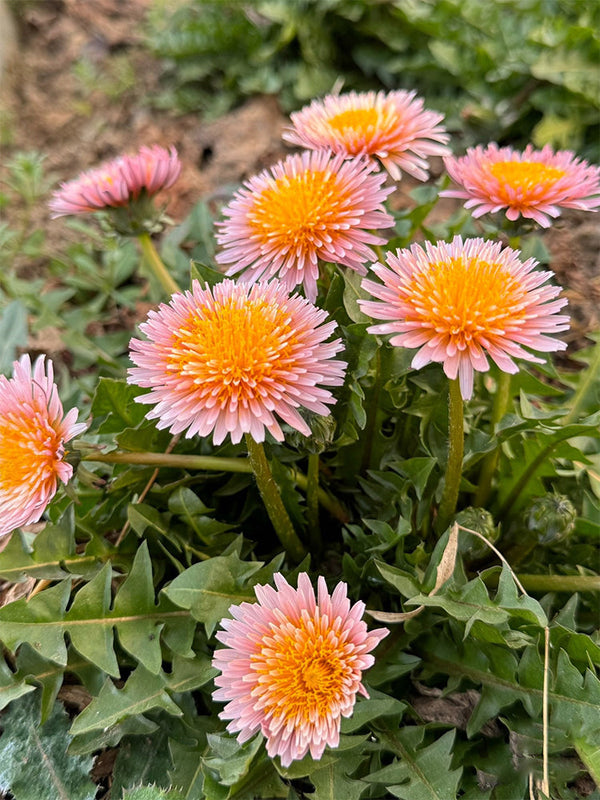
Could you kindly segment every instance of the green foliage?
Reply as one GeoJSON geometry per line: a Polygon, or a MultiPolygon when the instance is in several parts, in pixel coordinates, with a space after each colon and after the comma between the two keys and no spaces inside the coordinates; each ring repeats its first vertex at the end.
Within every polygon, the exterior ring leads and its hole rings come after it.
{"type": "MultiPolygon", "coordinates": [[[[575,799],[580,777],[599,779],[600,641],[597,634],[598,542],[600,535],[599,340],[574,356],[581,368],[519,363],[503,414],[495,407],[502,375],[496,367],[476,375],[473,399],[465,405],[465,446],[455,525],[438,537],[435,530],[449,452],[448,383],[439,364],[413,370],[412,353],[368,333],[360,275],[333,265],[323,265],[316,303],[336,322],[348,368],[329,418],[302,411],[313,435],[305,437],[284,424],[285,441],[264,444],[275,488],[310,554],[299,565],[283,551],[264,508],[244,445],[172,435],[147,419],[139,388],[126,383],[126,353],[147,287],[134,244],[76,222],[82,242],[52,255],[27,230],[0,230],[0,241],[15,262],[21,245],[36,258],[47,258],[51,289],[44,278],[24,279],[16,266],[0,273],[0,370],[7,374],[32,335],[54,328],[67,354],[56,366],[65,408],[77,407],[90,424],[82,439],[65,445],[76,475],[48,506],[41,524],[15,531],[0,553],[0,598],[0,789],[16,799],[106,797],[105,787],[90,781],[90,767],[110,763],[112,800],[335,800],[345,798],[425,800],[530,800],[530,788],[548,772],[551,797],[575,799]],[[365,602],[367,622],[391,628],[362,679],[368,692],[342,722],[340,744],[315,760],[309,755],[286,768],[268,756],[261,733],[242,744],[228,732],[214,693],[216,631],[235,605],[256,602],[254,589],[281,574],[294,586],[301,571],[324,577],[330,589],[343,579],[353,602],[365,602]],[[491,459],[484,504],[476,501],[491,459]],[[309,483],[316,456],[318,488],[309,483]]],[[[481,134],[532,75],[551,72],[539,53],[551,46],[571,54],[575,21],[586,16],[574,5],[562,4],[565,26],[535,16],[554,7],[550,0],[505,1],[484,15],[478,3],[365,3],[360,0],[322,0],[314,4],[273,2],[242,6],[228,3],[181,4],[164,30],[156,29],[157,47],[171,38],[173,65],[188,58],[194,93],[219,90],[225,106],[262,86],[267,70],[289,104],[334,79],[321,63],[361,85],[366,73],[390,85],[422,77],[447,109],[467,93],[481,134]],[[341,30],[347,34],[343,70],[328,47],[341,30]],[[492,43],[489,33],[502,11],[507,22],[492,43]],[[517,54],[517,21],[528,44],[517,54]]],[[[214,261],[213,207],[201,201],[160,243],[162,255],[183,286],[194,279],[214,285],[222,276],[214,261]]],[[[491,222],[475,223],[463,211],[441,220],[436,208],[439,184],[413,191],[408,208],[396,210],[391,250],[422,239],[499,234],[491,222]]],[[[560,82],[557,72],[539,81],[508,119],[515,135],[535,107],[556,114],[549,97],[570,97],[578,77],[560,82]]],[[[45,186],[41,157],[16,161],[9,190],[26,206],[45,186]]],[[[593,33],[582,22],[580,60],[591,58],[593,33]]],[[[539,240],[523,239],[523,252],[548,258],[539,240]]],[[[588,104],[591,90],[586,79],[577,91],[588,104]]]]}
{"type": "Polygon", "coordinates": [[[461,769],[452,769],[451,758],[454,734],[450,731],[429,746],[421,747],[426,730],[418,727],[382,732],[382,737],[400,760],[389,765],[367,777],[368,782],[383,783],[393,796],[407,800],[439,800],[456,796],[461,776],[461,769]]]}
{"type": "Polygon", "coordinates": [[[123,800],[184,800],[182,795],[174,791],[166,791],[155,786],[144,786],[126,790],[123,796],[123,800]]]}
{"type": "Polygon", "coordinates": [[[575,149],[598,161],[596,126],[600,97],[597,64],[600,49],[598,5],[554,0],[508,0],[483,5],[479,0],[418,0],[414,2],[374,3],[367,0],[261,0],[250,5],[232,1],[187,0],[175,6],[156,3],[150,18],[147,41],[152,50],[164,59],[166,76],[173,87],[158,100],[164,105],[219,114],[252,93],[276,94],[287,111],[344,84],[344,89],[408,88],[435,99],[435,107],[444,112],[451,129],[464,131],[466,142],[491,140],[524,144],[532,138],[535,145],[575,149]]]}
{"type": "Polygon", "coordinates": [[[67,715],[60,704],[55,705],[52,712],[43,725],[39,725],[39,711],[35,696],[31,695],[14,704],[2,718],[3,733],[0,737],[0,791],[10,791],[16,800],[55,800],[59,797],[71,800],[93,800],[96,794],[96,786],[88,776],[93,763],[90,757],[66,755],[69,741],[67,715]]]}

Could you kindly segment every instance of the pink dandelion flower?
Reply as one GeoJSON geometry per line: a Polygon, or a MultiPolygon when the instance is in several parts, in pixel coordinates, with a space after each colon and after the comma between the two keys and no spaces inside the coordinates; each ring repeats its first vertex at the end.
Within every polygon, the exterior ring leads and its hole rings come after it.
{"type": "Polygon", "coordinates": [[[378,160],[396,182],[401,179],[402,170],[422,181],[428,178],[427,156],[449,154],[449,149],[444,145],[450,138],[440,124],[443,114],[423,110],[423,100],[416,97],[416,93],[399,90],[387,93],[382,91],[359,93],[353,91],[342,95],[329,95],[320,100],[313,100],[310,105],[291,115],[292,127],[283,133],[284,140],[308,149],[330,149],[347,157],[361,156],[365,155],[378,160]]]}
{"type": "Polygon", "coordinates": [[[362,618],[365,607],[360,601],[351,607],[345,583],[339,583],[330,597],[323,577],[319,577],[317,599],[306,572],[298,575],[298,589],[293,589],[279,573],[274,576],[277,590],[270,586],[254,586],[258,603],[245,603],[229,608],[233,619],[223,619],[217,637],[226,647],[215,651],[213,666],[222,673],[214,680],[218,688],[213,694],[214,700],[228,702],[219,717],[231,720],[227,728],[230,733],[239,732],[238,741],[242,744],[260,730],[266,738],[269,757],[279,756],[284,767],[310,753],[313,759],[320,759],[326,747],[338,747],[341,718],[351,716],[357,694],[368,695],[361,681],[362,673],[375,662],[370,653],[389,632],[385,629],[368,630],[362,618]]]}
{"type": "Polygon", "coordinates": [[[142,195],[150,197],[174,184],[179,175],[181,167],[175,148],[166,149],[157,145],[150,147],[142,146],[136,155],[122,155],[82,174],[76,179],[61,184],[60,188],[54,192],[49,204],[52,218],[68,215],[80,214],[127,206],[131,202],[136,200],[142,195]]]}
{"type": "Polygon", "coordinates": [[[451,156],[444,159],[445,166],[451,178],[462,188],[443,191],[442,196],[466,199],[465,208],[473,210],[473,218],[506,209],[506,218],[514,221],[520,216],[532,219],[543,227],[549,227],[551,219],[559,216],[561,207],[585,210],[595,210],[600,204],[600,169],[576,158],[572,152],[564,151],[553,152],[549,146],[537,151],[529,144],[522,153],[509,147],[500,148],[493,143],[484,148],[480,146],[468,150],[465,156],[457,158],[451,156]]]}
{"type": "Polygon", "coordinates": [[[85,423],[76,423],[77,409],[72,409],[65,416],[53,377],[53,366],[51,360],[45,365],[43,356],[38,358],[32,368],[29,356],[25,355],[14,364],[13,378],[0,377],[0,536],[4,536],[15,529],[38,521],[57,490],[59,480],[66,484],[73,474],[73,467],[65,461],[65,443],[86,429],[85,423]]]}
{"type": "Polygon", "coordinates": [[[549,336],[568,329],[569,317],[556,314],[567,302],[565,298],[554,299],[562,292],[559,287],[544,284],[554,273],[533,270],[537,263],[533,258],[523,262],[519,258],[520,253],[495,242],[473,239],[462,240],[458,235],[451,243],[426,244],[424,250],[419,244],[387,255],[387,266],[374,264],[372,270],[384,284],[365,279],[361,286],[380,301],[359,301],[364,313],[387,322],[369,327],[371,333],[394,334],[390,344],[419,349],[411,364],[416,370],[431,362],[441,362],[448,378],[455,379],[458,375],[463,398],[468,400],[472,396],[474,371],[486,371],[489,367],[486,353],[504,372],[514,373],[519,370],[512,358],[544,363],[523,348],[546,352],[566,349],[566,343],[549,336]]]}
{"type": "Polygon", "coordinates": [[[380,205],[394,189],[382,187],[386,177],[379,173],[372,174],[375,167],[366,160],[345,161],[343,157],[322,151],[293,155],[248,180],[222,212],[227,219],[216,224],[219,230],[217,239],[223,250],[215,257],[219,264],[232,264],[226,274],[232,275],[243,270],[242,280],[254,281],[275,276],[290,290],[302,283],[307,296],[313,303],[317,296],[318,260],[342,264],[366,275],[365,261],[375,260],[376,255],[369,245],[383,244],[386,240],[374,234],[373,230],[392,227],[395,221],[380,205]]]}
{"type": "Polygon", "coordinates": [[[335,330],[335,322],[325,322],[327,314],[296,294],[290,298],[284,286],[275,281],[251,285],[226,280],[210,289],[194,280],[191,291],[173,295],[169,304],[149,313],[148,320],[139,327],[149,341],[131,339],[131,358],[138,367],[129,369],[129,382],[152,390],[137,398],[138,402],[156,405],[146,416],[159,420],[157,427],[170,429],[174,434],[187,430],[186,436],[213,434],[214,444],[220,444],[229,433],[235,444],[248,432],[256,442],[263,442],[266,428],[280,442],[284,437],[275,415],[308,437],[311,431],[297,410],[302,407],[321,415],[329,415],[327,404],[335,403],[332,393],[319,385],[341,386],[346,364],[333,358],[343,348],[340,339],[330,342],[325,341],[335,330]]]}

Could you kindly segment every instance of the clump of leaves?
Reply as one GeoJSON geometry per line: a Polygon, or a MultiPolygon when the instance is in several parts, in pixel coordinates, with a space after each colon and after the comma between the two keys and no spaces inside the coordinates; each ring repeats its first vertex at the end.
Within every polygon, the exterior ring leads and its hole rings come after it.
{"type": "MultiPolygon", "coordinates": [[[[89,411],[89,427],[81,441],[68,443],[78,477],[48,505],[43,530],[16,530],[0,554],[0,581],[35,583],[35,590],[0,606],[0,789],[17,799],[107,797],[108,788],[98,777],[102,760],[110,763],[110,800],[201,800],[377,798],[420,800],[599,797],[589,782],[599,779],[600,645],[597,634],[600,435],[600,336],[591,333],[589,349],[576,354],[582,369],[571,373],[553,364],[520,364],[518,374],[477,373],[473,398],[464,406],[465,435],[456,516],[445,530],[435,530],[449,455],[448,384],[439,363],[413,370],[411,353],[374,336],[358,301],[364,297],[359,275],[332,264],[324,265],[316,302],[336,321],[348,368],[331,415],[324,422],[307,413],[310,438],[285,429],[285,441],[267,440],[265,450],[284,509],[310,552],[299,565],[282,550],[268,518],[243,445],[174,437],[147,418],[138,387],[126,383],[124,349],[131,332],[124,323],[111,345],[87,331],[92,308],[99,317],[136,302],[147,286],[133,275],[136,257],[131,245],[83,227],[84,243],[72,252],[73,262],[52,261],[50,268],[62,287],[45,294],[9,273],[1,300],[2,365],[20,351],[29,320],[58,322],[73,354],[67,393],[89,411]],[[342,724],[340,744],[315,761],[309,755],[286,768],[267,754],[260,733],[241,745],[218,716],[223,707],[213,699],[215,631],[232,606],[254,601],[254,587],[272,583],[278,571],[294,585],[300,571],[348,585],[351,599],[365,601],[368,616],[391,627],[365,677],[369,693],[342,724]],[[509,379],[504,412],[496,403],[500,382],[509,379]],[[105,347],[106,359],[98,359],[90,343],[105,347]],[[67,340],[86,323],[86,334],[67,340]]],[[[162,255],[175,274],[212,285],[222,279],[214,260],[211,210],[202,202],[162,242],[162,255]]],[[[474,222],[462,211],[430,229],[426,223],[440,187],[428,186],[413,192],[414,207],[397,211],[390,251],[416,240],[473,234],[474,222]]]]}
{"type": "Polygon", "coordinates": [[[576,149],[592,161],[599,161],[597,120],[600,103],[596,66],[600,50],[600,6],[553,0],[513,0],[483,5],[477,0],[421,0],[398,3],[374,3],[367,0],[316,0],[296,2],[266,0],[249,4],[226,1],[188,0],[174,9],[167,4],[155,7],[150,16],[147,45],[165,61],[165,91],[159,103],[217,114],[255,93],[276,94],[287,111],[343,85],[345,89],[415,88],[421,94],[435,99],[434,106],[445,113],[449,128],[463,132],[466,144],[493,140],[524,146],[531,138],[536,146],[576,149]]]}

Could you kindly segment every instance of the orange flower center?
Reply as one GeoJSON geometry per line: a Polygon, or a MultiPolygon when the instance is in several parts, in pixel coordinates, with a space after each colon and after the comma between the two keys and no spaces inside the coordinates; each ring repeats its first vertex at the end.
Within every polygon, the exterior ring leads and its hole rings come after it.
{"type": "Polygon", "coordinates": [[[214,397],[219,405],[228,405],[231,401],[243,403],[264,393],[264,384],[274,379],[294,361],[293,350],[296,343],[296,337],[290,326],[289,314],[284,309],[270,305],[263,299],[253,301],[246,298],[239,299],[234,297],[201,309],[190,317],[185,324],[176,332],[170,362],[179,375],[191,377],[203,395],[214,397]]]}
{"type": "Polygon", "coordinates": [[[324,232],[339,228],[350,204],[351,194],[340,185],[336,175],[328,171],[306,170],[296,175],[277,178],[275,187],[267,189],[256,197],[249,220],[254,236],[264,244],[275,245],[281,251],[299,254],[315,250],[320,244],[319,236],[324,232]]]}
{"type": "Polygon", "coordinates": [[[521,194],[527,195],[533,192],[537,194],[552,187],[556,182],[566,174],[563,170],[537,162],[521,161],[500,161],[489,165],[489,170],[498,181],[500,192],[503,189],[514,192],[515,190],[521,194]]]}
{"type": "Polygon", "coordinates": [[[62,438],[49,423],[44,413],[39,411],[26,414],[8,414],[0,423],[0,487],[3,493],[19,492],[24,485],[30,485],[43,491],[46,484],[55,484],[57,473],[56,466],[64,457],[62,438]]]}
{"type": "Polygon", "coordinates": [[[356,132],[364,135],[371,132],[377,124],[379,120],[379,116],[378,112],[374,107],[366,108],[349,109],[338,114],[332,117],[328,120],[328,124],[338,133],[343,134],[347,131],[356,132]]]}
{"type": "Polygon", "coordinates": [[[261,653],[253,658],[258,667],[264,711],[287,722],[292,721],[297,725],[313,724],[320,718],[326,718],[333,713],[338,717],[338,711],[352,667],[348,655],[344,653],[344,646],[330,626],[325,626],[323,622],[303,619],[290,630],[277,631],[265,641],[261,653]]]}
{"type": "Polygon", "coordinates": [[[454,342],[459,350],[464,350],[479,339],[502,334],[508,321],[512,324],[524,318],[527,292],[518,280],[500,264],[475,258],[469,259],[462,257],[446,261],[430,263],[426,271],[416,272],[408,286],[401,291],[402,298],[409,301],[414,311],[406,315],[408,320],[416,322],[454,342]]]}

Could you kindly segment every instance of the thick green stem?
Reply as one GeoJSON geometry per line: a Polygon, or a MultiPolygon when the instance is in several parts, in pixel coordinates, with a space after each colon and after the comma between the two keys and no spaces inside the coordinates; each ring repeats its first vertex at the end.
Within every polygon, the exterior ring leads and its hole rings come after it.
{"type": "Polygon", "coordinates": [[[262,444],[255,441],[249,434],[245,434],[245,439],[248,450],[249,460],[253,470],[261,497],[279,540],[292,559],[296,562],[300,562],[306,554],[306,550],[298,537],[282,500],[279,489],[274,479],[262,444]]]}
{"type": "Polygon", "coordinates": [[[449,381],[449,446],[448,459],[444,482],[444,486],[436,523],[437,534],[443,533],[450,523],[455,513],[462,473],[462,466],[464,447],[464,435],[463,402],[458,378],[449,381]]]}
{"type": "MultiPolygon", "coordinates": [[[[492,481],[495,474],[500,453],[499,445],[486,456],[483,463],[479,479],[479,483],[474,500],[474,506],[483,507],[488,499],[491,492],[492,481]]],[[[493,404],[490,428],[493,436],[496,426],[506,413],[511,395],[511,374],[500,372],[493,404]]]]}
{"type": "Polygon", "coordinates": [[[373,245],[373,250],[376,252],[378,260],[380,263],[384,264],[386,263],[386,259],[385,254],[381,245],[373,245]]]}
{"type": "Polygon", "coordinates": [[[81,456],[81,460],[103,463],[122,464],[213,471],[252,473],[252,467],[246,458],[228,458],[212,456],[181,455],[175,454],[148,452],[136,452],[112,451],[107,453],[97,452],[86,452],[81,456]]]}
{"type": "MultiPolygon", "coordinates": [[[[104,453],[97,450],[89,451],[90,444],[83,443],[83,447],[77,447],[73,448],[80,451],[80,460],[102,463],[123,464],[208,471],[248,473],[252,473],[253,469],[248,459],[244,458],[229,458],[213,456],[206,456],[184,455],[166,453],[144,452],[114,451],[104,453]]],[[[347,511],[334,496],[329,494],[319,486],[318,491],[318,502],[334,517],[343,523],[348,522],[349,518],[347,511]]],[[[308,477],[299,471],[292,468],[291,475],[293,480],[301,490],[306,491],[308,484],[308,477]]]]}
{"type": "Polygon", "coordinates": [[[360,471],[364,473],[370,468],[373,444],[375,436],[381,389],[381,348],[378,348],[375,357],[375,372],[373,384],[370,394],[367,410],[367,419],[364,432],[364,440],[365,444],[362,456],[360,471]]]}
{"type": "MultiPolygon", "coordinates": [[[[600,576],[592,575],[549,575],[516,573],[518,578],[523,587],[527,592],[544,593],[559,591],[572,593],[594,591],[600,592],[600,576]]],[[[493,588],[497,583],[498,575],[491,575],[484,581],[493,588]]]]}
{"type": "Polygon", "coordinates": [[[180,292],[181,289],[169,273],[166,268],[155,247],[149,234],[143,233],[137,236],[145,260],[154,275],[158,280],[165,291],[167,295],[171,296],[172,294],[180,292]]]}
{"type": "Polygon", "coordinates": [[[306,493],[307,515],[307,519],[311,551],[319,553],[321,546],[321,540],[319,518],[319,453],[308,455],[307,484],[306,493]]]}

